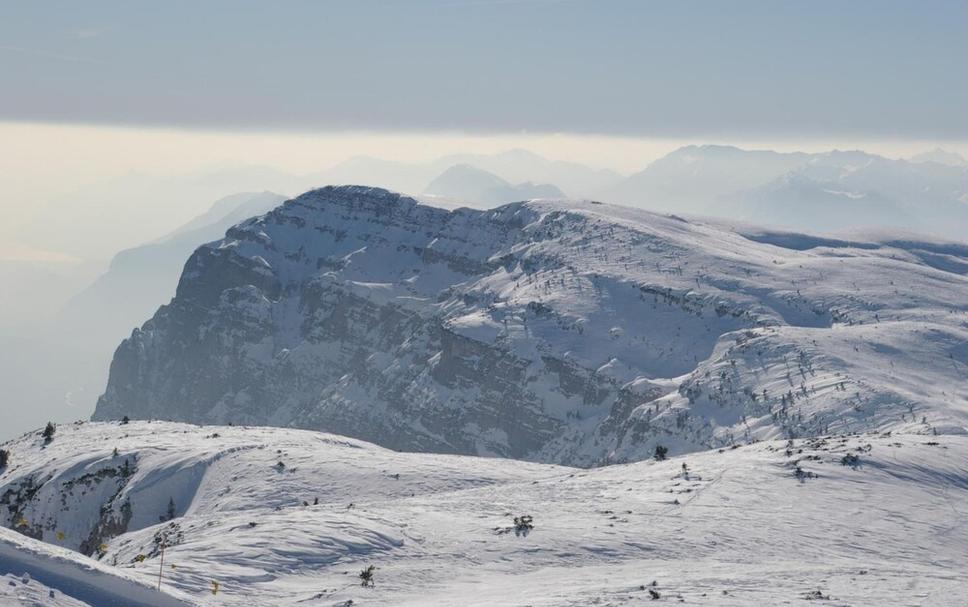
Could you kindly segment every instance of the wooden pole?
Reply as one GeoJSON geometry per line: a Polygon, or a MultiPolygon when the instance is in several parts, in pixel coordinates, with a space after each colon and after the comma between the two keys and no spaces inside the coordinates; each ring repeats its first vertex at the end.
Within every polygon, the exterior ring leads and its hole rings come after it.
{"type": "Polygon", "coordinates": [[[165,543],[163,540],[161,546],[160,565],[159,572],[158,589],[160,592],[162,581],[164,563],[164,559],[165,543]]]}

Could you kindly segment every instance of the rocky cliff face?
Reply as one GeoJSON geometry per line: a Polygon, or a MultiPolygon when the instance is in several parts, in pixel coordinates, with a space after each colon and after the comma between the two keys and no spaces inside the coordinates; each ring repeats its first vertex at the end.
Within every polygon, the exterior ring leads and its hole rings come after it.
{"type": "Polygon", "coordinates": [[[187,263],[174,299],[119,346],[94,419],[159,418],[200,423],[262,424],[317,429],[353,436],[396,449],[494,455],[587,466],[649,457],[658,443],[681,452],[765,438],[904,426],[926,432],[963,430],[968,406],[965,382],[968,305],[968,252],[962,246],[914,242],[854,244],[787,234],[757,233],[595,203],[524,202],[489,211],[437,209],[381,189],[350,186],[316,189],[230,229],[224,239],[198,248],[187,263]]]}

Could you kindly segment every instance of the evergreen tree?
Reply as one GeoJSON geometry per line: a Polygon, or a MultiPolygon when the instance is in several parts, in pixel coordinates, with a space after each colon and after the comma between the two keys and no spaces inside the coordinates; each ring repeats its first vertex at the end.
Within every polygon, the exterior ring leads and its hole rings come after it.
{"type": "Polygon", "coordinates": [[[42,434],[46,444],[52,441],[56,430],[56,426],[52,422],[48,422],[42,434]]]}
{"type": "Polygon", "coordinates": [[[657,445],[655,449],[654,459],[658,461],[662,461],[666,459],[668,452],[668,448],[661,445],[657,445]]]}
{"type": "Polygon", "coordinates": [[[370,565],[359,573],[359,577],[361,581],[361,585],[365,587],[374,585],[374,579],[375,566],[370,565]]]}
{"type": "Polygon", "coordinates": [[[0,469],[6,468],[8,464],[9,460],[9,450],[0,449],[0,469]]]}

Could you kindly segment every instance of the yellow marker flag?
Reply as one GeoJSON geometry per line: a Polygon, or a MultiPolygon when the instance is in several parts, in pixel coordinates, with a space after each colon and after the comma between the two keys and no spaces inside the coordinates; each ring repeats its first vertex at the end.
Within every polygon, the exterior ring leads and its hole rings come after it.
{"type": "Polygon", "coordinates": [[[62,541],[65,539],[66,535],[63,531],[59,531],[55,533],[58,541],[62,541]]]}

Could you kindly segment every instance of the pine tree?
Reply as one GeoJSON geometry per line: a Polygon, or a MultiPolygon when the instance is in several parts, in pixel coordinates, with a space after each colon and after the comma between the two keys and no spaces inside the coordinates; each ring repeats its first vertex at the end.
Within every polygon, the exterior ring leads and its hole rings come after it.
{"type": "Polygon", "coordinates": [[[50,443],[53,439],[56,430],[56,426],[52,422],[48,422],[42,434],[46,444],[50,443]]]}
{"type": "Polygon", "coordinates": [[[664,461],[667,457],[668,451],[667,447],[660,445],[656,445],[654,457],[658,461],[664,461]]]}
{"type": "Polygon", "coordinates": [[[8,464],[9,460],[9,450],[0,449],[0,469],[6,468],[8,464]]]}

